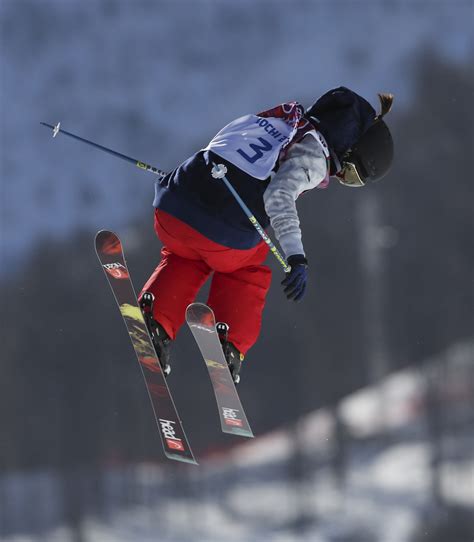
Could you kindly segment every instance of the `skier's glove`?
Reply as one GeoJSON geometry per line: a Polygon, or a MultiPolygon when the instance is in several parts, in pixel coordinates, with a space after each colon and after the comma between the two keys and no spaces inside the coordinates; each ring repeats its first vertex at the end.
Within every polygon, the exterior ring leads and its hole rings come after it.
{"type": "Polygon", "coordinates": [[[287,261],[291,267],[291,271],[288,273],[286,278],[281,283],[284,287],[284,292],[288,300],[300,301],[304,295],[306,288],[308,275],[307,271],[308,263],[304,255],[298,254],[289,257],[287,261]]]}

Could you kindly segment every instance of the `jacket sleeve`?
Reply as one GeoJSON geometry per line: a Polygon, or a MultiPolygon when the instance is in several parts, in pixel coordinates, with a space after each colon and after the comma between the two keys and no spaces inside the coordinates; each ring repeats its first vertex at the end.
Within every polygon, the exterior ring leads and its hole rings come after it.
{"type": "Polygon", "coordinates": [[[292,145],[288,151],[286,158],[280,164],[279,169],[269,184],[264,194],[265,209],[273,229],[286,258],[295,254],[305,254],[303,246],[299,219],[296,208],[296,200],[300,194],[317,186],[325,179],[327,172],[327,161],[320,143],[311,134],[307,134],[301,141],[292,145]]]}

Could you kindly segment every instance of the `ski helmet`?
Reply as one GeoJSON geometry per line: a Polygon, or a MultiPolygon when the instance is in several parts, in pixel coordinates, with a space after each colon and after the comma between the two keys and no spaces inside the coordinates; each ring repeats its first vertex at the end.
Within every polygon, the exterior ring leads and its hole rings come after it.
{"type": "Polygon", "coordinates": [[[362,136],[345,154],[342,159],[342,166],[340,171],[336,173],[338,180],[343,184],[347,186],[356,187],[364,186],[367,182],[374,182],[379,180],[387,174],[391,167],[393,161],[394,149],[393,140],[388,127],[382,119],[390,111],[393,101],[393,95],[389,94],[378,94],[381,105],[381,110],[380,114],[376,116],[372,124],[362,136]]]}
{"type": "Polygon", "coordinates": [[[379,94],[381,105],[381,112],[378,116],[375,110],[368,101],[348,88],[342,86],[331,90],[322,96],[306,111],[305,116],[311,119],[326,140],[330,149],[336,176],[341,183],[348,186],[364,186],[368,180],[374,181],[383,177],[389,170],[393,157],[393,143],[389,130],[382,118],[390,110],[393,100],[393,94],[379,94]]]}

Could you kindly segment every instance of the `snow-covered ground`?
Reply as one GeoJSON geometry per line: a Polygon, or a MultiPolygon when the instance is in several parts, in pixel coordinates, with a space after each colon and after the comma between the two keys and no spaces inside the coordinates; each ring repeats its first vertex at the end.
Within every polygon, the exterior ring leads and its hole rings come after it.
{"type": "MultiPolygon", "coordinates": [[[[50,472],[9,475],[0,478],[0,497],[3,507],[3,542],[67,542],[72,539],[94,542],[301,542],[409,542],[430,517],[441,517],[447,508],[474,509],[474,437],[473,432],[474,344],[464,343],[456,346],[417,369],[408,369],[392,375],[375,387],[362,390],[346,398],[332,409],[322,409],[305,416],[293,425],[246,442],[226,452],[203,458],[199,467],[187,466],[139,464],[123,468],[107,468],[102,472],[100,513],[91,506],[78,523],[83,538],[73,539],[61,516],[60,479],[58,473],[50,472]],[[27,534],[40,527],[42,535],[27,534]],[[438,426],[436,437],[431,430],[438,426]],[[435,458],[439,467],[433,469],[435,458]]],[[[470,542],[451,538],[448,542],[470,542]]],[[[423,540],[435,540],[427,535],[423,540]]]]}

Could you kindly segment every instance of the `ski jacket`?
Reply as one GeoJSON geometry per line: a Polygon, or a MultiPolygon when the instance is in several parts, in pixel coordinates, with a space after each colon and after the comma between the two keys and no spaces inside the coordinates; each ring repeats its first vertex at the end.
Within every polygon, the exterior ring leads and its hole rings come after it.
{"type": "Polygon", "coordinates": [[[280,163],[278,171],[272,179],[263,195],[266,214],[269,218],[276,237],[286,257],[297,254],[305,254],[303,246],[299,219],[296,207],[296,200],[303,193],[316,187],[325,188],[329,181],[329,169],[327,157],[322,146],[311,134],[307,134],[298,142],[292,145],[280,163]]]}
{"type": "Polygon", "coordinates": [[[254,215],[264,228],[271,224],[286,256],[304,253],[295,201],[300,194],[313,188],[327,186],[329,179],[329,151],[322,135],[318,133],[312,124],[302,117],[303,109],[298,103],[292,102],[255,115],[246,115],[228,124],[213,138],[209,144],[156,184],[154,206],[175,216],[213,241],[230,248],[243,249],[253,248],[262,240],[224,184],[210,175],[213,163],[223,164],[228,168],[227,177],[254,215]]]}

